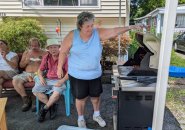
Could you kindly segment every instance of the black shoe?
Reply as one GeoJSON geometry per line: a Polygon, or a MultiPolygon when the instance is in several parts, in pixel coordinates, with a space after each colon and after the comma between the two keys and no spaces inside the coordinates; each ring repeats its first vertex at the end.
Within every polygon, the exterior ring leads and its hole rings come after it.
{"type": "Polygon", "coordinates": [[[36,112],[36,105],[31,104],[33,105],[32,106],[31,110],[32,112],[36,112]]]}
{"type": "Polygon", "coordinates": [[[28,111],[31,107],[32,105],[32,101],[30,96],[26,96],[22,97],[23,102],[22,111],[24,112],[28,111]]]}
{"type": "Polygon", "coordinates": [[[57,112],[58,104],[54,103],[50,108],[49,110],[50,112],[50,118],[51,120],[55,118],[57,114],[57,112]]]}
{"type": "Polygon", "coordinates": [[[32,97],[32,105],[31,110],[32,112],[36,112],[36,98],[34,97],[32,97]]]}
{"type": "Polygon", "coordinates": [[[38,114],[38,122],[43,122],[45,119],[46,113],[47,115],[48,110],[44,109],[44,105],[43,108],[42,106],[38,114]]]}

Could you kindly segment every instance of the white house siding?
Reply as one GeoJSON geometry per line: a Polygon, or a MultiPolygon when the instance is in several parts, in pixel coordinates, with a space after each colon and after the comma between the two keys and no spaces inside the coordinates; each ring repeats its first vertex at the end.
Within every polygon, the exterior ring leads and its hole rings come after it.
{"type": "MultiPolygon", "coordinates": [[[[69,9],[60,7],[60,8],[32,8],[22,8],[22,0],[0,0],[0,14],[2,14],[8,16],[20,16],[36,18],[39,22],[40,21],[41,25],[45,31],[46,35],[50,38],[55,38],[59,39],[59,41],[63,40],[64,36],[71,30],[75,28],[76,28],[76,16],[83,10],[90,11],[94,13],[96,17],[96,21],[100,21],[101,25],[101,27],[113,27],[118,26],[119,8],[119,0],[101,0],[100,4],[100,8],[85,8],[72,8],[72,7],[69,9]],[[56,30],[55,32],[57,25],[57,21],[58,17],[61,21],[61,35],[57,35],[56,30]]],[[[126,18],[129,13],[127,12],[128,8],[126,8],[126,0],[122,0],[121,5],[121,9],[122,24],[120,25],[124,26],[126,23],[126,18]]]]}
{"type": "MultiPolygon", "coordinates": [[[[76,28],[76,18],[60,18],[61,22],[61,35],[58,35],[55,30],[56,30],[57,24],[57,19],[59,18],[43,17],[45,18],[38,17],[40,18],[36,18],[41,24],[42,28],[44,29],[45,33],[46,34],[48,38],[56,38],[60,41],[62,41],[64,37],[65,37],[68,32],[76,28]]],[[[109,28],[113,27],[118,26],[118,18],[96,18],[95,26],[100,27],[104,27],[109,28]],[[99,23],[101,24],[96,24],[99,23]]],[[[125,22],[125,18],[122,18],[122,24],[123,26],[125,22]]]]}
{"type": "MultiPolygon", "coordinates": [[[[85,10],[92,11],[96,16],[97,17],[119,17],[119,0],[101,0],[100,5],[101,5],[100,8],[67,8],[69,9],[65,8],[62,7],[49,9],[50,8],[34,8],[32,7],[24,9],[22,7],[22,0],[0,0],[0,13],[6,13],[6,16],[19,16],[38,17],[74,17],[82,11],[80,10],[85,10]]],[[[126,0],[122,0],[121,5],[122,5],[121,7],[122,17],[126,17],[126,0]]]]}

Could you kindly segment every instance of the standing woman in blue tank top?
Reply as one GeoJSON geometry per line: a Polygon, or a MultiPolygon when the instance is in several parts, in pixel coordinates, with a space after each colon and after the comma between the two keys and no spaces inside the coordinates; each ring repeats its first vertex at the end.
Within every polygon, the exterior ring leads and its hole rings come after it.
{"type": "Polygon", "coordinates": [[[90,97],[94,109],[93,120],[97,122],[101,127],[106,127],[106,122],[102,118],[100,114],[100,96],[103,91],[102,87],[101,80],[102,71],[100,62],[102,53],[102,45],[101,41],[107,40],[132,29],[140,29],[143,27],[140,25],[134,25],[125,27],[105,28],[94,28],[94,20],[95,18],[93,14],[89,12],[81,12],[77,17],[77,29],[70,31],[68,35],[64,39],[61,45],[61,48],[57,73],[58,77],[61,78],[63,77],[62,67],[65,61],[66,56],[68,56],[68,71],[71,88],[73,96],[75,97],[77,113],[78,113],[78,118],[77,122],[79,127],[86,127],[86,123],[84,118],[84,114],[85,104],[88,97],[90,97]]]}

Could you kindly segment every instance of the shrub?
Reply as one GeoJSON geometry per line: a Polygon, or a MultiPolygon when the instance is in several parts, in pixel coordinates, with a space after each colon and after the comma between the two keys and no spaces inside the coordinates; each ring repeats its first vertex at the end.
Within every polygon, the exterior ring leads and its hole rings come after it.
{"type": "MultiPolygon", "coordinates": [[[[104,41],[103,42],[103,47],[102,58],[101,62],[103,70],[106,70],[104,69],[108,70],[112,69],[112,65],[116,63],[118,55],[118,46],[119,38],[117,37],[111,39],[110,40],[104,41]],[[109,60],[110,61],[106,61],[107,57],[109,60]]],[[[121,34],[120,41],[120,51],[121,55],[124,55],[125,54],[125,50],[126,50],[130,42],[130,39],[128,35],[124,34],[122,36],[121,34]]]]}
{"type": "Polygon", "coordinates": [[[30,38],[35,37],[39,39],[42,47],[43,47],[47,38],[42,29],[39,25],[40,25],[38,21],[34,19],[26,18],[5,18],[1,24],[0,22],[0,39],[2,39],[6,40],[9,44],[10,49],[15,52],[23,52],[28,46],[28,42],[30,38]]]}
{"type": "Polygon", "coordinates": [[[130,32],[131,41],[130,45],[128,49],[128,56],[129,58],[133,58],[133,57],[139,46],[138,42],[135,37],[135,33],[137,32],[132,32],[134,31],[130,32]]]}
{"type": "MultiPolygon", "coordinates": [[[[110,58],[117,56],[116,57],[118,56],[118,46],[119,38],[117,37],[114,38],[110,39],[111,40],[103,41],[103,46],[102,59],[105,60],[106,60],[106,57],[109,57],[111,61],[112,60],[114,60],[110,58]]],[[[120,38],[120,51],[121,55],[124,55],[125,53],[125,51],[130,43],[130,37],[128,35],[124,34],[122,34],[120,38]]]]}

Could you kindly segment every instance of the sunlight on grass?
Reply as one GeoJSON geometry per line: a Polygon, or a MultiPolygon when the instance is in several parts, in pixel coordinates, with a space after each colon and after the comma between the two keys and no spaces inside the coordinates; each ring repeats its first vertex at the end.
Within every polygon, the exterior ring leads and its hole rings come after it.
{"type": "Polygon", "coordinates": [[[172,51],[171,58],[171,63],[170,64],[174,66],[185,67],[185,59],[182,58],[176,55],[174,51],[172,51]]]}

